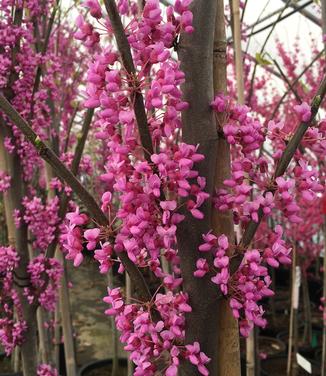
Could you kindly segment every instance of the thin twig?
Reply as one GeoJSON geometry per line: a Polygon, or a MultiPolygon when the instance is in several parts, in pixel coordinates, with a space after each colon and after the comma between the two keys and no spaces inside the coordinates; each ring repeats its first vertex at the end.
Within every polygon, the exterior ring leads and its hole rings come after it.
{"type": "MultiPolygon", "coordinates": [[[[313,2],[314,1],[310,0],[308,2],[303,4],[297,8],[285,15],[281,17],[279,17],[276,23],[278,23],[286,19],[296,13],[303,9],[309,5],[313,3],[313,2]]],[[[272,21],[271,23],[255,31],[246,36],[249,37],[250,37],[266,30],[271,27],[275,25],[274,21],[273,23],[272,21]]]]}
{"type": "MultiPolygon", "coordinates": [[[[322,51],[318,53],[314,58],[303,70],[296,78],[291,84],[292,87],[295,87],[299,81],[303,76],[311,67],[319,58],[323,55],[324,51],[322,51]]],[[[270,119],[271,120],[274,118],[279,108],[288,94],[289,94],[291,90],[289,88],[283,95],[277,104],[270,119]]]]}
{"type": "MultiPolygon", "coordinates": [[[[301,9],[299,12],[305,17],[311,21],[315,24],[320,27],[322,26],[322,22],[320,18],[317,17],[309,11],[305,9],[301,9]]],[[[295,9],[299,7],[299,6],[294,0],[290,5],[291,7],[295,9]]],[[[285,4],[286,0],[280,0],[284,2],[285,4]]],[[[324,0],[322,0],[323,3],[324,0]]]]}
{"type": "Polygon", "coordinates": [[[242,12],[241,17],[241,21],[240,19],[241,24],[243,23],[245,12],[247,8],[248,2],[248,0],[245,0],[245,1],[242,12]]]}
{"type": "Polygon", "coordinates": [[[285,81],[296,98],[298,102],[300,102],[302,101],[301,98],[298,93],[295,89],[293,85],[291,83],[286,75],[283,71],[278,62],[274,59],[272,59],[273,62],[275,66],[276,66],[284,80],[285,81]]]}
{"type": "MultiPolygon", "coordinates": [[[[283,14],[290,4],[291,0],[287,0],[287,2],[283,9],[280,13],[278,17],[274,23],[262,46],[260,52],[260,56],[264,51],[268,41],[272,34],[277,24],[282,17],[283,14]]],[[[248,97],[248,101],[247,101],[250,107],[250,105],[253,93],[254,80],[255,78],[257,66],[257,60],[254,65],[253,73],[251,79],[249,92],[248,97]]]]}
{"type": "MultiPolygon", "coordinates": [[[[78,141],[75,151],[71,169],[72,174],[77,175],[81,158],[89,131],[94,111],[93,109],[89,109],[86,114],[84,122],[82,127],[81,136],[78,141]]],[[[65,192],[60,196],[60,205],[58,215],[60,222],[61,223],[65,216],[69,202],[69,198],[65,192]]],[[[55,232],[53,241],[49,245],[46,252],[46,257],[50,258],[54,257],[55,252],[56,248],[59,238],[60,234],[60,230],[58,226],[55,232]]]]}
{"type": "Polygon", "coordinates": [[[68,126],[66,138],[65,144],[63,150],[64,153],[66,153],[68,149],[70,136],[71,131],[76,115],[78,111],[78,106],[79,108],[78,104],[75,108],[69,123],[68,126]]]}
{"type": "MultiPolygon", "coordinates": [[[[104,2],[114,33],[119,51],[122,59],[123,65],[129,75],[136,81],[137,81],[136,71],[133,60],[129,43],[125,33],[121,19],[114,0],[104,0],[104,2]]],[[[152,162],[150,158],[153,153],[153,146],[145,109],[143,97],[140,91],[133,89],[132,100],[134,104],[134,110],[139,132],[142,145],[145,152],[145,157],[148,162],[152,162]]]]}
{"type": "MultiPolygon", "coordinates": [[[[42,57],[46,54],[48,47],[51,33],[53,25],[57,10],[59,6],[59,0],[58,0],[54,6],[49,20],[44,42],[41,49],[42,57]]],[[[31,105],[29,118],[30,120],[33,116],[34,112],[34,98],[37,91],[38,91],[41,80],[41,77],[43,72],[43,68],[41,64],[37,66],[32,93],[31,101],[31,105]]],[[[38,25],[36,20],[34,27],[38,25]]]]}

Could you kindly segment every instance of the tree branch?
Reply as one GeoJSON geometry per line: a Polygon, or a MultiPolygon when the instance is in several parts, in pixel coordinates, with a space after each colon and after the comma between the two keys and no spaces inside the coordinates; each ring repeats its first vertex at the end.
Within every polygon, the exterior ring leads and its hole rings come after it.
{"type": "MultiPolygon", "coordinates": [[[[105,215],[100,208],[92,195],[85,189],[77,178],[73,174],[60,160],[56,155],[38,136],[28,124],[2,94],[0,96],[0,107],[2,110],[8,117],[20,130],[33,145],[34,145],[42,159],[49,163],[56,173],[58,177],[67,183],[78,196],[86,207],[88,211],[97,223],[102,226],[108,226],[109,222],[105,215]]],[[[140,297],[145,301],[152,299],[147,285],[142,274],[135,264],[131,262],[126,253],[122,252],[118,254],[118,255],[130,277],[133,280],[135,287],[139,289],[140,297]]]]}
{"type": "MultiPolygon", "coordinates": [[[[107,11],[114,33],[124,67],[129,75],[133,77],[134,80],[137,80],[136,71],[133,60],[129,43],[125,33],[121,19],[116,6],[115,0],[104,0],[105,7],[107,11]]],[[[153,153],[153,146],[148,124],[142,93],[139,91],[133,91],[132,97],[134,105],[134,110],[139,132],[142,145],[144,149],[144,154],[147,161],[151,163],[150,157],[153,153]]]]}
{"type": "MultiPolygon", "coordinates": [[[[282,11],[280,12],[278,17],[275,22],[274,22],[270,31],[266,38],[260,51],[260,53],[261,55],[264,51],[268,41],[272,34],[277,24],[280,20],[281,19],[284,12],[289,6],[291,2],[291,0],[287,0],[287,1],[282,11]]],[[[257,60],[254,65],[253,73],[251,79],[249,92],[248,97],[248,104],[250,107],[251,100],[253,93],[254,79],[256,74],[257,64],[257,60]]]]}
{"type": "MultiPolygon", "coordinates": [[[[303,70],[291,84],[292,87],[295,87],[304,74],[308,71],[315,62],[323,55],[324,51],[322,51],[318,53],[314,58],[303,70]]],[[[281,98],[277,104],[270,119],[271,120],[275,117],[276,113],[286,97],[289,93],[292,90],[288,89],[281,98]]]]}
{"type": "MultiPolygon", "coordinates": [[[[75,151],[71,169],[72,174],[77,175],[80,162],[84,148],[85,144],[89,131],[94,112],[94,109],[89,109],[86,114],[82,128],[81,134],[82,134],[78,141],[75,151]]],[[[63,193],[60,198],[60,205],[58,214],[60,222],[64,219],[67,209],[69,198],[66,193],[63,193]]],[[[54,235],[53,240],[48,247],[46,253],[46,257],[50,258],[54,257],[56,246],[57,246],[60,233],[58,225],[54,235]]]]}
{"type": "MultiPolygon", "coordinates": [[[[51,33],[56,14],[57,10],[59,6],[59,1],[57,1],[53,8],[48,24],[45,37],[44,42],[41,48],[40,48],[42,56],[46,54],[48,47],[51,33]]],[[[43,71],[43,69],[42,65],[38,65],[36,72],[32,93],[31,102],[31,106],[29,118],[30,120],[33,116],[34,110],[34,99],[35,95],[39,88],[43,71]]],[[[37,20],[34,24],[34,29],[37,25],[37,20]]],[[[37,45],[38,47],[38,42],[37,45]]]]}
{"type": "Polygon", "coordinates": [[[294,95],[296,99],[299,103],[302,101],[298,93],[291,83],[279,64],[275,59],[272,59],[273,62],[279,71],[284,80],[288,86],[290,90],[294,95]]]}
{"type": "Polygon", "coordinates": [[[74,158],[72,162],[71,168],[71,172],[75,175],[79,174],[78,173],[78,170],[82,155],[85,145],[89,131],[91,122],[94,114],[94,109],[88,109],[86,113],[84,121],[81,132],[81,136],[78,141],[75,151],[74,158]]]}
{"type": "MultiPolygon", "coordinates": [[[[309,5],[313,3],[313,1],[311,0],[299,6],[292,11],[287,14],[283,16],[278,18],[277,23],[281,22],[282,21],[291,16],[297,12],[299,12],[303,9],[309,5]]],[[[250,37],[259,33],[273,26],[274,27],[275,27],[275,23],[273,22],[257,30],[250,33],[247,37],[250,37]]]]}

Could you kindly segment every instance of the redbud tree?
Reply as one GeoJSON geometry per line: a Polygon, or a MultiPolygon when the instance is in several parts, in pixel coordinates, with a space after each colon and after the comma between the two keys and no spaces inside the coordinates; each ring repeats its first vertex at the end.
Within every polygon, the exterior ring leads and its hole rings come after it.
{"type": "MultiPolygon", "coordinates": [[[[232,52],[226,50],[224,0],[176,0],[174,4],[163,9],[158,0],[135,1],[87,0],[80,5],[75,28],[60,24],[48,34],[36,37],[35,21],[40,14],[50,23],[57,4],[41,9],[36,2],[19,5],[3,0],[1,9],[7,14],[0,31],[7,35],[1,55],[1,127],[7,131],[2,140],[5,154],[16,158],[19,168],[0,171],[1,191],[17,198],[9,216],[14,216],[16,239],[0,248],[1,296],[3,308],[0,324],[0,339],[9,355],[16,346],[21,346],[25,375],[56,375],[57,371],[48,364],[37,365],[37,360],[29,352],[36,346],[35,313],[38,305],[51,312],[54,308],[63,268],[53,254],[58,241],[65,256],[76,268],[83,262],[85,249],[98,261],[99,273],[107,274],[112,270],[128,274],[133,286],[133,295],[127,298],[120,287],[108,286],[106,315],[113,316],[124,347],[135,366],[134,375],[236,375],[240,374],[239,335],[248,336],[254,326],[266,327],[262,299],[272,296],[270,269],[291,263],[291,251],[296,241],[305,251],[310,245],[317,255],[320,249],[309,244],[322,222],[320,203],[325,174],[321,161],[325,152],[326,121],[316,117],[325,95],[326,83],[322,70],[308,76],[311,92],[298,88],[298,94],[283,106],[275,88],[268,90],[263,85],[272,78],[267,73],[256,80],[252,64],[245,60],[245,68],[254,78],[245,82],[247,105],[236,104],[232,52]],[[70,121],[74,115],[73,100],[82,95],[84,124],[82,137],[71,136],[70,121]],[[92,155],[81,158],[81,151],[88,136],[92,155]],[[18,23],[11,16],[13,8],[28,15],[18,23]],[[27,234],[31,234],[33,252],[27,253],[27,234]],[[311,234],[306,237],[305,221],[309,217],[311,234]],[[18,182],[24,190],[15,196],[14,186],[18,182]],[[66,79],[69,83],[68,94],[61,86],[66,79]],[[283,110],[278,115],[272,113],[276,105],[283,110]],[[89,64],[79,66],[81,57],[89,64]],[[13,180],[13,173],[19,174],[18,181],[13,180]],[[25,240],[19,241],[23,228],[25,240]],[[73,32],[75,42],[69,40],[73,32]]],[[[279,52],[290,75],[291,65],[280,43],[279,52]]]]}

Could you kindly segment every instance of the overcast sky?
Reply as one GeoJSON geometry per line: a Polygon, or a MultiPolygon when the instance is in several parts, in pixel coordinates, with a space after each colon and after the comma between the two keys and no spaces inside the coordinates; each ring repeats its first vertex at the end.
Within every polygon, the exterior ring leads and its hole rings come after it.
{"type": "MultiPolygon", "coordinates": [[[[322,35],[321,28],[305,17],[297,12],[277,25],[274,31],[274,37],[271,38],[266,47],[266,51],[273,55],[275,51],[275,36],[277,36],[284,44],[287,49],[291,49],[296,38],[299,36],[301,48],[305,53],[305,57],[309,63],[311,59],[311,48],[310,50],[311,40],[310,33],[316,37],[319,41],[321,50],[322,48],[322,35]]],[[[248,25],[254,23],[266,5],[267,5],[264,15],[270,14],[274,11],[284,6],[284,2],[280,0],[249,0],[245,14],[245,21],[248,25]]],[[[262,32],[257,35],[253,36],[250,49],[250,53],[254,55],[258,52],[270,29],[266,31],[262,32]]],[[[318,7],[314,6],[308,6],[306,9],[312,12],[316,16],[320,18],[318,7]]],[[[275,17],[266,21],[257,27],[257,29],[278,18],[274,16],[275,17]]],[[[300,5],[306,3],[306,0],[296,1],[296,3],[300,5]]],[[[284,14],[289,13],[289,10],[285,10],[284,14]]]]}

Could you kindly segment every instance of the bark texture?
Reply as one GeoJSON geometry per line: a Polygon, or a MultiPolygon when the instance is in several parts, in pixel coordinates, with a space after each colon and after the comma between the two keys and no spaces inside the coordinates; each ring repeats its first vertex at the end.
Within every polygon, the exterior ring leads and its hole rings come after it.
{"type": "MultiPolygon", "coordinates": [[[[20,263],[16,273],[19,278],[19,282],[28,280],[27,267],[29,260],[28,247],[27,226],[23,222],[19,228],[12,226],[13,210],[16,209],[23,213],[21,201],[24,195],[24,184],[22,180],[22,168],[19,156],[15,153],[10,154],[4,151],[4,162],[7,170],[11,177],[11,185],[6,194],[6,215],[7,223],[10,229],[10,234],[13,230],[15,235],[11,234],[9,240],[10,244],[14,246],[18,253],[20,258],[20,263]]],[[[22,306],[22,310],[24,318],[27,324],[27,330],[25,333],[25,340],[21,347],[22,361],[24,376],[36,376],[37,359],[36,357],[37,351],[37,335],[36,330],[37,326],[36,317],[36,307],[29,304],[23,293],[23,288],[17,286],[17,290],[19,295],[22,306]]],[[[0,119],[0,134],[1,132],[0,142],[3,143],[5,137],[12,137],[11,132],[2,119],[0,119]]]]}
{"type": "MultiPolygon", "coordinates": [[[[240,367],[239,333],[238,324],[234,318],[230,308],[228,299],[224,299],[219,302],[218,309],[218,318],[217,322],[218,328],[217,347],[218,353],[217,358],[218,376],[239,376],[241,372],[240,367]]],[[[214,88],[215,94],[227,92],[226,53],[226,41],[224,17],[224,0],[217,0],[214,48],[214,88]]],[[[223,119],[223,113],[217,119],[217,125],[220,135],[217,148],[218,152],[215,168],[215,186],[222,189],[224,180],[229,178],[231,174],[231,165],[230,146],[222,135],[223,119]]],[[[231,243],[235,241],[234,225],[231,211],[225,212],[219,212],[213,209],[213,227],[214,233],[218,236],[222,234],[226,235],[231,243]]]]}
{"type": "MultiPolygon", "coordinates": [[[[192,9],[194,16],[194,33],[190,35],[183,35],[178,48],[178,52],[181,62],[181,68],[186,75],[186,82],[183,89],[184,99],[190,104],[190,108],[183,113],[183,140],[187,143],[195,145],[199,144],[199,152],[205,155],[205,161],[196,166],[199,174],[207,179],[207,192],[212,194],[214,186],[214,173],[217,151],[217,133],[214,116],[210,106],[213,96],[213,49],[216,6],[216,0],[195,0],[192,4],[192,9]]],[[[194,278],[193,274],[196,264],[196,260],[200,257],[198,248],[202,241],[202,234],[207,233],[211,228],[211,202],[207,202],[202,208],[205,215],[205,220],[197,220],[185,209],[186,219],[180,225],[177,232],[179,253],[181,261],[181,268],[184,281],[184,290],[188,293],[193,311],[186,316],[186,343],[199,342],[202,350],[212,359],[208,366],[211,375],[216,375],[217,369],[216,347],[217,335],[217,290],[208,277],[204,278],[194,278]]],[[[185,376],[199,375],[198,370],[187,361],[181,365],[180,375],[185,376]]]]}

